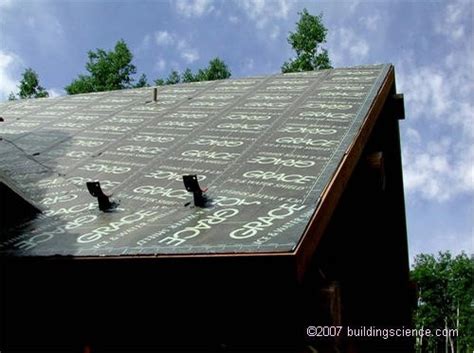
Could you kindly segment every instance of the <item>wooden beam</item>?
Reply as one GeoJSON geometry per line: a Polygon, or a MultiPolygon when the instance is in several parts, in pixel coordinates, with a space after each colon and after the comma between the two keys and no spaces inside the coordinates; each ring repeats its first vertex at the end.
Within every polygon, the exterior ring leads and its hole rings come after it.
{"type": "Polygon", "coordinates": [[[295,250],[297,279],[302,282],[307,268],[318,245],[328,225],[340,199],[358,162],[381,112],[393,89],[395,80],[393,66],[391,66],[377,95],[357,136],[347,150],[332,179],[327,185],[322,194],[321,200],[304,232],[300,242],[295,250]]]}

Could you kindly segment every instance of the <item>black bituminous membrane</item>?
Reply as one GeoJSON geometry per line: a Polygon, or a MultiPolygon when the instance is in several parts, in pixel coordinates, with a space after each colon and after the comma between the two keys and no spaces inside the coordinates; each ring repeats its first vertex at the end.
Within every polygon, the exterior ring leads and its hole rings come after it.
{"type": "Polygon", "coordinates": [[[0,115],[5,119],[0,125],[0,171],[43,211],[41,215],[18,227],[5,230],[0,239],[0,254],[16,256],[92,256],[288,252],[294,249],[317,206],[317,202],[363,123],[389,69],[389,65],[359,67],[158,87],[158,102],[153,102],[153,89],[148,88],[0,103],[0,115]],[[201,188],[208,188],[206,196],[213,200],[209,208],[193,207],[193,194],[186,191],[181,177],[186,174],[197,174],[201,188]],[[114,212],[100,212],[96,199],[87,192],[86,181],[99,181],[104,192],[121,203],[114,212]]]}

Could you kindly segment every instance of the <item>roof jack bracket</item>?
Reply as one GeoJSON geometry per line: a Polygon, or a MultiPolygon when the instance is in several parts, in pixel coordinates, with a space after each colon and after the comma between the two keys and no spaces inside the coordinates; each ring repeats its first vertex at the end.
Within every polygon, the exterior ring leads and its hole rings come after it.
{"type": "Polygon", "coordinates": [[[207,197],[204,193],[208,190],[207,188],[203,189],[202,190],[200,186],[196,175],[183,175],[183,180],[186,190],[193,193],[194,201],[194,205],[197,207],[205,208],[210,200],[207,197]]]}
{"type": "Polygon", "coordinates": [[[110,212],[114,210],[118,207],[119,203],[115,201],[110,200],[110,196],[103,193],[102,188],[101,190],[100,182],[96,181],[97,182],[87,182],[86,184],[89,192],[92,196],[97,198],[98,199],[99,209],[104,212],[110,212]]]}

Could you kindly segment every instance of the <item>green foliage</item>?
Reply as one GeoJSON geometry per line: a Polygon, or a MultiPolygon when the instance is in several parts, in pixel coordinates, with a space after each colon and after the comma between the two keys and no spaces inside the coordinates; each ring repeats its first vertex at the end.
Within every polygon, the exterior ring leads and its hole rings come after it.
{"type": "Polygon", "coordinates": [[[187,83],[191,82],[204,81],[218,80],[222,79],[226,79],[230,77],[231,73],[227,65],[222,60],[218,58],[213,58],[209,63],[207,67],[203,69],[199,69],[195,75],[188,67],[181,75],[175,70],[172,71],[166,80],[158,79],[154,81],[156,85],[170,84],[174,84],[182,82],[187,83]]]}
{"type": "Polygon", "coordinates": [[[199,69],[195,76],[195,81],[207,81],[207,76],[208,78],[207,72],[207,68],[203,68],[205,69],[199,69]]]}
{"type": "Polygon", "coordinates": [[[119,40],[116,44],[113,51],[106,51],[102,49],[88,52],[88,62],[85,66],[90,75],[81,75],[69,85],[65,87],[66,93],[71,94],[115,90],[134,87],[131,84],[133,80],[132,75],[136,73],[136,67],[131,62],[134,57],[123,40],[119,40]]]}
{"type": "Polygon", "coordinates": [[[181,77],[180,79],[180,74],[175,70],[173,70],[170,74],[166,80],[166,84],[169,85],[180,83],[181,77]]]}
{"type": "Polygon", "coordinates": [[[204,70],[203,75],[204,76],[206,81],[217,80],[225,79],[230,78],[231,74],[230,70],[224,62],[218,58],[213,58],[209,63],[208,67],[204,70]]]}
{"type": "Polygon", "coordinates": [[[186,69],[182,75],[182,82],[186,83],[193,82],[197,81],[197,79],[192,72],[191,69],[187,68],[186,69]]]}
{"type": "Polygon", "coordinates": [[[282,73],[293,72],[308,71],[326,69],[332,68],[328,54],[326,49],[321,48],[321,44],[326,42],[327,29],[322,22],[322,14],[316,16],[309,14],[305,8],[300,14],[300,18],[297,24],[296,32],[290,32],[288,39],[288,43],[292,46],[296,53],[296,58],[291,59],[283,64],[282,69],[282,73]]]}
{"type": "MultiPolygon", "coordinates": [[[[18,94],[17,94],[20,99],[39,98],[43,98],[49,96],[48,92],[39,84],[39,78],[37,73],[31,68],[28,68],[23,72],[19,87],[20,90],[18,94]]],[[[12,100],[16,100],[16,96],[12,91],[7,99],[12,100]]]]}
{"type": "Polygon", "coordinates": [[[135,88],[149,87],[149,85],[147,81],[147,76],[144,74],[142,74],[136,84],[132,86],[135,88]]]}
{"type": "MultiPolygon", "coordinates": [[[[443,329],[446,327],[450,329],[458,329],[459,337],[450,337],[448,344],[451,352],[471,352],[474,348],[474,315],[472,304],[474,300],[473,296],[474,290],[473,284],[474,278],[474,261],[468,258],[464,253],[453,258],[449,252],[441,252],[436,259],[433,255],[423,254],[416,256],[414,267],[411,273],[412,278],[418,285],[418,306],[413,317],[417,328],[443,329]]],[[[446,342],[444,337],[425,337],[423,341],[417,340],[417,352],[444,352],[446,342]]]]}

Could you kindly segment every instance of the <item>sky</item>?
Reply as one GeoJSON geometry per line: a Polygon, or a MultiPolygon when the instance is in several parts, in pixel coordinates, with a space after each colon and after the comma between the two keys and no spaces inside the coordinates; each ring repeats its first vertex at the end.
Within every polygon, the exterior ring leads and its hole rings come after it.
{"type": "Polygon", "coordinates": [[[213,57],[221,57],[229,67],[234,78],[279,73],[282,63],[295,55],[286,39],[289,31],[293,31],[303,7],[313,14],[323,14],[323,21],[328,30],[327,42],[322,46],[327,48],[334,68],[366,64],[391,63],[395,65],[397,90],[405,95],[406,119],[400,122],[410,260],[417,254],[444,251],[474,253],[474,89],[474,37],[473,32],[474,0],[429,1],[387,0],[359,1],[233,0],[31,0],[0,0],[0,101],[6,100],[10,92],[17,92],[21,73],[30,66],[39,74],[41,85],[49,90],[50,96],[65,95],[64,87],[85,70],[88,51],[99,48],[111,50],[119,39],[124,39],[133,54],[138,76],[144,72],[150,81],[168,76],[171,70],[183,71],[188,67],[195,71],[206,66],[213,57]]]}

